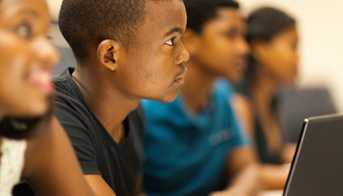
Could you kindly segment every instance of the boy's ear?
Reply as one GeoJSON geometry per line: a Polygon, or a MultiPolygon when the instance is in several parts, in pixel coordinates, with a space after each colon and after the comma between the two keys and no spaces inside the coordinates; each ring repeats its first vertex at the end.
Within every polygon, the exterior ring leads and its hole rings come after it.
{"type": "Polygon", "coordinates": [[[119,43],[119,42],[113,40],[107,39],[105,40],[104,40],[98,45],[97,52],[97,57],[103,67],[104,66],[107,70],[112,71],[116,71],[119,65],[118,64],[119,51],[121,47],[119,43]]]}
{"type": "Polygon", "coordinates": [[[186,48],[189,52],[191,54],[197,53],[196,52],[199,46],[200,42],[200,40],[199,35],[194,32],[190,30],[186,30],[186,32],[184,34],[182,39],[184,44],[186,48]]]}

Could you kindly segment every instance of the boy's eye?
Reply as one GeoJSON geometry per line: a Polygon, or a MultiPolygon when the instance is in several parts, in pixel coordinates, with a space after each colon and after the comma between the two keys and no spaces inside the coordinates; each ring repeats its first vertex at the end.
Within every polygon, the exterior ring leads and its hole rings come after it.
{"type": "Polygon", "coordinates": [[[238,33],[234,31],[228,31],[230,32],[226,32],[226,36],[229,38],[233,38],[237,36],[238,33]]]}
{"type": "Polygon", "coordinates": [[[32,32],[32,28],[30,24],[25,22],[26,23],[22,23],[15,28],[14,30],[17,35],[23,38],[28,39],[32,38],[33,34],[32,32]]]}
{"type": "Polygon", "coordinates": [[[240,32],[239,30],[235,29],[231,29],[227,31],[223,34],[228,38],[231,39],[235,39],[240,37],[244,37],[244,32],[240,32]]]}
{"type": "Polygon", "coordinates": [[[167,45],[170,46],[175,46],[176,43],[175,42],[176,38],[173,38],[164,43],[167,45]]]}

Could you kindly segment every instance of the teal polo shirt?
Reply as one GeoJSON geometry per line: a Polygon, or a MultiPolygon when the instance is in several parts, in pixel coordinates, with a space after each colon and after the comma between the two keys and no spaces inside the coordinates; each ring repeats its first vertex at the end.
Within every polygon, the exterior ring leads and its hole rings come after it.
{"type": "Polygon", "coordinates": [[[144,110],[146,121],[146,128],[144,140],[144,184],[145,192],[149,195],[173,196],[192,195],[201,196],[225,187],[228,183],[227,172],[228,163],[227,159],[229,154],[236,148],[246,145],[247,141],[238,123],[230,102],[232,94],[231,87],[224,82],[217,82],[214,88],[207,106],[201,113],[195,115],[190,113],[186,108],[181,97],[179,97],[172,103],[167,104],[154,101],[143,101],[142,104],[144,110]]]}

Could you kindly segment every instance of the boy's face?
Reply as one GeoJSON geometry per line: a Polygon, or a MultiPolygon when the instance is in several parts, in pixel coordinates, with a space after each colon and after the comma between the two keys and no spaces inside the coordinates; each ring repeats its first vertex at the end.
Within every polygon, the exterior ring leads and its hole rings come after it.
{"type": "Polygon", "coordinates": [[[193,40],[197,40],[192,45],[191,56],[193,61],[197,63],[205,71],[215,76],[224,77],[235,83],[240,80],[246,66],[246,56],[248,52],[248,46],[245,40],[245,23],[237,9],[227,8],[220,8],[217,12],[217,16],[204,25],[200,34],[192,33],[193,40]]]}
{"type": "Polygon", "coordinates": [[[145,19],[137,28],[135,38],[132,44],[125,52],[121,52],[118,62],[119,66],[115,73],[115,84],[119,84],[122,91],[131,96],[142,98],[158,100],[168,102],[176,98],[178,90],[182,84],[187,70],[185,63],[188,61],[189,55],[182,42],[181,37],[185,31],[187,18],[184,3],[180,0],[154,1],[147,0],[145,7],[145,19]]]}

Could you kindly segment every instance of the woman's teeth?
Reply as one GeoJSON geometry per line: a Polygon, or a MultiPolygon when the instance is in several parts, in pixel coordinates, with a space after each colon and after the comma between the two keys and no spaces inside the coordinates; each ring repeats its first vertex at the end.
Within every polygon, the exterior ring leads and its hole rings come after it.
{"type": "Polygon", "coordinates": [[[35,85],[39,88],[46,93],[51,93],[53,89],[52,78],[51,72],[39,69],[37,69],[33,71],[30,76],[30,82],[35,85]]]}

